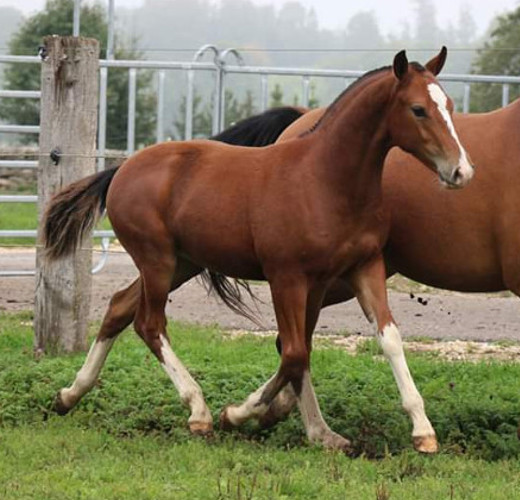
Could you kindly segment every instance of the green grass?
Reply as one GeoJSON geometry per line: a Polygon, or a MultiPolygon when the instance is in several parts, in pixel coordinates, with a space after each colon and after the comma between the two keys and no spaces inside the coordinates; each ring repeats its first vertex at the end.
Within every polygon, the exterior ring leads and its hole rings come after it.
{"type": "MultiPolygon", "coordinates": [[[[0,230],[32,230],[37,228],[37,209],[36,204],[30,203],[0,203],[0,230]]],[[[34,238],[2,238],[0,241],[0,246],[7,245],[19,245],[23,246],[30,245],[34,245],[34,238]]]]}
{"type": "MultiPolygon", "coordinates": [[[[37,229],[37,205],[33,203],[0,203],[0,230],[32,230],[37,229]]],[[[0,246],[35,246],[35,238],[0,238],[0,246]]],[[[103,229],[111,229],[110,221],[105,217],[98,226],[103,229]]],[[[11,193],[15,195],[20,193],[11,193]]]]}
{"type": "MultiPolygon", "coordinates": [[[[455,498],[516,498],[520,489],[520,444],[516,437],[516,423],[520,414],[519,365],[492,363],[447,363],[425,355],[410,355],[410,367],[427,404],[427,411],[437,431],[443,451],[438,457],[421,457],[411,450],[409,420],[401,410],[396,387],[388,365],[372,355],[372,348],[353,357],[336,348],[317,349],[313,354],[313,377],[323,413],[333,429],[351,438],[360,458],[352,459],[308,445],[297,411],[271,431],[259,430],[252,424],[230,434],[217,431],[209,442],[189,435],[185,427],[189,412],[181,405],[171,383],[147,349],[132,333],[126,333],[114,346],[98,384],[68,417],[58,417],[49,410],[56,390],[71,383],[84,358],[84,354],[33,359],[31,317],[27,314],[0,314],[0,498],[12,499],[107,498],[236,498],[368,498],[424,499],[455,498]]],[[[240,400],[266,380],[279,364],[272,340],[247,337],[227,340],[219,330],[174,324],[169,328],[175,350],[201,384],[216,422],[222,405],[240,400]]]]}
{"type": "Polygon", "coordinates": [[[6,500],[23,499],[140,499],[245,499],[366,499],[387,498],[403,500],[473,499],[494,500],[517,498],[520,487],[520,466],[518,461],[485,462],[481,460],[452,456],[423,457],[408,451],[376,462],[365,458],[349,459],[338,453],[330,453],[314,447],[301,447],[285,450],[227,436],[207,442],[197,437],[180,443],[168,435],[141,435],[130,438],[118,437],[102,429],[85,429],[72,419],[53,420],[48,422],[11,429],[0,437],[1,456],[0,461],[0,497],[6,500]]]}

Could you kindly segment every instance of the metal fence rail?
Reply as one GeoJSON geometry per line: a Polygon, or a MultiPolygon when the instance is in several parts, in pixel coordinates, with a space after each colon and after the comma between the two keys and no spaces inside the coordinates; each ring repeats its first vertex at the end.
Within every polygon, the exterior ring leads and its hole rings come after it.
{"type": "MultiPolygon", "coordinates": [[[[220,50],[213,45],[204,45],[195,54],[191,62],[135,60],[114,60],[111,49],[108,53],[107,59],[100,61],[99,89],[100,93],[98,132],[97,170],[104,170],[106,156],[107,106],[107,92],[108,70],[117,68],[128,70],[128,108],[126,153],[131,154],[135,149],[135,133],[137,86],[137,70],[153,70],[157,72],[156,141],[160,142],[165,139],[164,120],[166,71],[184,72],[186,85],[185,139],[191,139],[193,135],[194,93],[197,72],[210,71],[215,75],[214,80],[212,114],[212,133],[216,134],[223,129],[225,121],[225,93],[228,75],[255,75],[259,78],[260,90],[260,107],[262,111],[267,108],[269,96],[269,79],[273,76],[301,77],[302,106],[309,106],[311,82],[312,78],[326,78],[343,79],[346,86],[365,73],[364,71],[303,68],[246,66],[239,52],[232,48],[220,50]],[[213,62],[199,62],[207,52],[213,56],[213,62]],[[228,57],[233,57],[238,64],[229,64],[228,57]]],[[[447,74],[443,74],[438,77],[441,82],[459,83],[463,85],[462,100],[462,112],[468,112],[470,108],[471,85],[477,83],[498,84],[502,85],[502,106],[509,104],[510,84],[520,84],[520,77],[512,76],[447,74]]],[[[39,125],[0,124],[0,133],[39,134],[39,125]]],[[[0,90],[0,99],[41,99],[41,93],[37,90],[26,91],[0,90]]],[[[0,168],[38,168],[38,162],[32,160],[0,159],[0,168]]],[[[92,272],[97,272],[102,268],[108,255],[108,239],[114,236],[113,231],[95,231],[93,236],[102,238],[103,255],[100,262],[92,272]]],[[[0,63],[41,64],[41,57],[0,55],[0,63]]],[[[17,237],[36,238],[36,230],[1,230],[0,239],[17,237]]],[[[0,203],[33,203],[37,201],[37,196],[8,195],[0,197],[0,203]]],[[[0,270],[0,276],[28,275],[35,271],[8,272],[0,270]]]]}

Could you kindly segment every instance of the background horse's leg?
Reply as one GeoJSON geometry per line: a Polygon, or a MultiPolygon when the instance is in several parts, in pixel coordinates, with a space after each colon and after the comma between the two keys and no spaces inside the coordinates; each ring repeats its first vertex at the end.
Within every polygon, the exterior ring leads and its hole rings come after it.
{"type": "Polygon", "coordinates": [[[64,415],[73,408],[84,395],[92,389],[105,362],[107,356],[117,336],[131,323],[134,318],[140,294],[141,283],[138,278],[129,287],[116,293],[112,298],[95,341],[93,343],[82,367],[77,374],[72,386],[59,391],[54,404],[55,409],[60,415],[64,415]]]}
{"type": "MultiPolygon", "coordinates": [[[[512,292],[520,299],[520,265],[518,257],[518,249],[520,245],[520,239],[513,237],[513,233],[516,237],[517,232],[512,232],[507,234],[507,239],[502,244],[501,252],[502,251],[501,259],[503,278],[504,287],[512,292]]],[[[517,428],[517,436],[520,441],[520,421],[517,428]]]]}
{"type": "Polygon", "coordinates": [[[159,252],[155,249],[153,254],[155,258],[153,263],[145,262],[138,266],[141,272],[142,282],[142,293],[135,321],[135,329],[158,359],[175,386],[183,403],[190,408],[191,412],[188,422],[191,432],[198,434],[207,434],[212,432],[213,427],[211,414],[205,402],[201,388],[191,376],[186,368],[172,350],[166,330],[166,319],[164,310],[169,291],[175,289],[196,275],[200,273],[202,269],[180,259],[176,262],[171,253],[163,253],[164,249],[159,252]],[[159,263],[157,255],[162,259],[159,263]]]}
{"type": "MultiPolygon", "coordinates": [[[[352,450],[350,441],[338,434],[332,431],[323,418],[315,393],[311,380],[310,371],[310,366],[304,372],[301,392],[297,400],[309,441],[321,444],[326,448],[339,449],[350,454],[352,450]]],[[[319,289],[309,293],[306,311],[306,344],[309,356],[312,348],[312,337],[319,315],[325,293],[325,286],[319,289]]],[[[283,351],[283,339],[282,341],[282,353],[283,351]]]]}
{"type": "Polygon", "coordinates": [[[384,353],[390,364],[401,396],[403,408],[409,415],[413,424],[412,434],[415,450],[425,453],[434,453],[438,451],[438,446],[434,430],[424,410],[424,402],[415,385],[406,362],[400,335],[388,306],[385,282],[386,276],[382,257],[371,261],[351,276],[351,283],[357,298],[365,314],[370,322],[377,321],[377,339],[384,353]]]}

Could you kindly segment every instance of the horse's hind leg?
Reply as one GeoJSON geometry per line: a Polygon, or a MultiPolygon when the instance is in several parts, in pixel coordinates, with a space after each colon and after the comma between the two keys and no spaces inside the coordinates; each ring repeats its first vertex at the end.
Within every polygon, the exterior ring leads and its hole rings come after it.
{"type": "Polygon", "coordinates": [[[174,290],[193,277],[200,273],[201,269],[188,262],[162,254],[161,264],[150,265],[145,262],[140,268],[143,285],[141,297],[134,325],[137,332],[157,358],[175,386],[183,403],[190,408],[191,412],[188,422],[191,432],[198,434],[210,434],[213,429],[212,416],[205,402],[201,388],[191,376],[186,368],[172,350],[166,330],[166,319],[164,310],[169,290],[174,290]]]}
{"type": "Polygon", "coordinates": [[[77,374],[73,384],[68,388],[61,389],[56,398],[54,406],[58,414],[64,415],[72,409],[86,393],[90,391],[94,385],[105,362],[107,356],[118,335],[131,323],[134,318],[140,294],[141,284],[138,278],[129,287],[116,293],[112,298],[97,336],[90,349],[84,364],[77,374]]]}
{"type": "MultiPolygon", "coordinates": [[[[504,288],[511,291],[520,299],[520,265],[518,257],[518,249],[520,246],[520,241],[516,241],[511,235],[508,235],[508,240],[505,241],[509,244],[503,243],[502,252],[502,268],[504,288]]],[[[517,436],[520,441],[520,420],[517,429],[517,436]]]]}

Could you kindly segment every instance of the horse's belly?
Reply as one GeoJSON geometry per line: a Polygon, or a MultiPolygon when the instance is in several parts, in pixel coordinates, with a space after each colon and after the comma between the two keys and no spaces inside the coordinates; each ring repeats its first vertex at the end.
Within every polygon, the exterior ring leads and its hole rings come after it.
{"type": "Polygon", "coordinates": [[[255,254],[251,243],[245,234],[241,234],[235,230],[232,235],[230,231],[220,231],[214,227],[214,232],[208,230],[200,234],[194,229],[187,234],[177,238],[176,245],[178,254],[201,267],[222,273],[230,277],[246,279],[263,279],[262,268],[255,254]]]}
{"type": "Polygon", "coordinates": [[[430,233],[426,238],[424,233],[414,238],[414,231],[409,229],[406,238],[396,238],[395,234],[391,236],[385,249],[385,256],[390,268],[411,279],[427,285],[450,290],[466,292],[486,292],[499,291],[505,289],[502,277],[501,265],[491,246],[484,241],[478,247],[472,244],[462,236],[454,234],[449,238],[445,238],[437,233],[430,233]]]}

